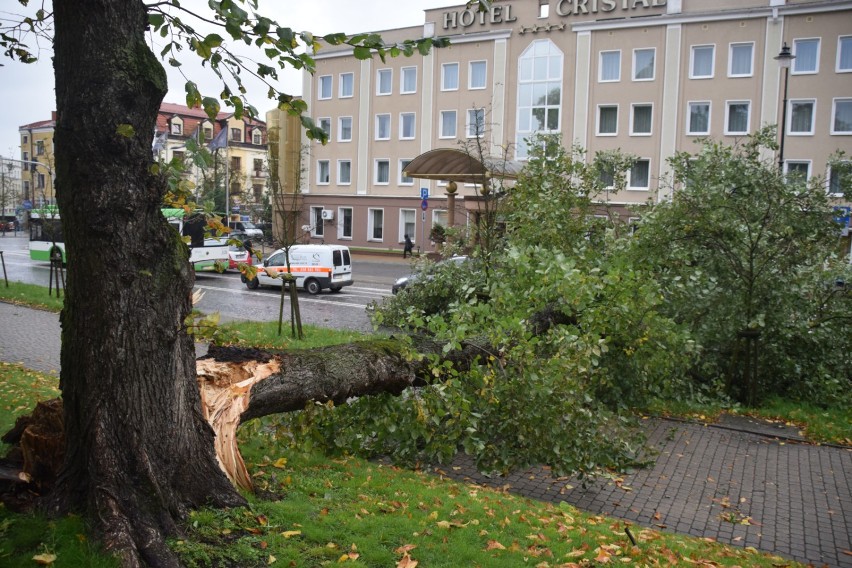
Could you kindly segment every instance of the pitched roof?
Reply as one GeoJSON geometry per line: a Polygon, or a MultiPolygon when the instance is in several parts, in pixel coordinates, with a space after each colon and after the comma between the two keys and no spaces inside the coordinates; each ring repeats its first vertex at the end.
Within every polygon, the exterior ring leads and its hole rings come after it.
{"type": "Polygon", "coordinates": [[[32,123],[20,126],[19,125],[19,130],[30,129],[35,129],[48,127],[55,128],[55,120],[51,119],[49,120],[45,120],[32,123]]]}

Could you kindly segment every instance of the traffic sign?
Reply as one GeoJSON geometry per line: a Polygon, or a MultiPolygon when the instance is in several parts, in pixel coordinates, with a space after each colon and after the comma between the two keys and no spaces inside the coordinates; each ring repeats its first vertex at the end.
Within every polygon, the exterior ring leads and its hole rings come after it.
{"type": "Polygon", "coordinates": [[[425,211],[428,209],[428,203],[427,199],[423,199],[421,203],[421,208],[424,212],[425,211]]]}
{"type": "Polygon", "coordinates": [[[429,192],[428,188],[426,187],[421,187],[420,192],[420,196],[422,200],[426,200],[428,198],[429,192]]]}

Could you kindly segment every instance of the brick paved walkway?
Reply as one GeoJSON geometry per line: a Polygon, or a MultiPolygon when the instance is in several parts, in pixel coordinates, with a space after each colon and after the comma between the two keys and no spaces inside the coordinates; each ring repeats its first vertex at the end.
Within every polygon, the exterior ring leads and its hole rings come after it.
{"type": "MultiPolygon", "coordinates": [[[[710,537],[727,544],[752,547],[819,566],[852,568],[852,449],[818,446],[778,440],[766,435],[665,420],[651,420],[646,424],[649,445],[659,451],[654,466],[624,474],[618,483],[613,479],[602,479],[585,488],[575,479],[554,479],[545,468],[534,468],[502,478],[488,479],[476,473],[469,458],[461,457],[443,471],[452,478],[501,487],[508,484],[512,493],[553,502],[566,501],[586,511],[614,516],[643,525],[696,536],[710,537]]],[[[0,361],[19,362],[35,370],[56,372],[59,368],[59,315],[0,303],[0,361]]]]}

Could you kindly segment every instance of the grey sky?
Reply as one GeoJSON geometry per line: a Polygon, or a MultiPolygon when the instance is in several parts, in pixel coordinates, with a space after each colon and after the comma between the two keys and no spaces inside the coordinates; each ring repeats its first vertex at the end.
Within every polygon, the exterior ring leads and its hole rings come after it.
{"type": "MultiPolygon", "coordinates": [[[[291,28],[321,34],[336,32],[354,33],[423,25],[423,9],[464,4],[463,0],[337,0],[260,0],[260,12],[291,28]]],[[[37,64],[26,65],[6,59],[0,60],[0,101],[3,111],[0,115],[0,156],[19,158],[19,126],[48,119],[55,107],[53,71],[50,46],[44,42],[46,47],[40,53],[41,60],[37,64]]],[[[204,94],[217,95],[221,89],[214,75],[205,69],[190,64],[195,55],[184,49],[185,73],[198,84],[204,94]]],[[[173,69],[166,65],[169,75],[169,94],[165,97],[166,102],[184,104],[184,78],[173,69]]],[[[25,9],[14,0],[3,0],[0,10],[0,22],[5,23],[10,18],[9,14],[33,13],[42,2],[30,2],[30,8],[25,9]]],[[[248,86],[252,103],[262,113],[274,106],[266,97],[266,89],[248,86]]],[[[287,92],[300,95],[301,81],[299,72],[287,71],[281,82],[287,92]]],[[[199,14],[206,11],[206,0],[186,0],[181,4],[198,9],[199,14]]]]}

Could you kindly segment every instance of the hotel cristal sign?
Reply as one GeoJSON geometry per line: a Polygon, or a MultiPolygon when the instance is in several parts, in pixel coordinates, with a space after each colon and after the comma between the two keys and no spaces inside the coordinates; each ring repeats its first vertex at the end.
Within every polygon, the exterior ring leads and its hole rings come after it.
{"type": "MultiPolygon", "coordinates": [[[[667,0],[557,0],[555,14],[561,17],[594,14],[601,14],[617,17],[629,16],[631,12],[665,6],[667,0]]],[[[443,14],[443,29],[466,28],[476,24],[482,25],[514,22],[518,19],[513,13],[513,4],[500,4],[494,3],[488,12],[479,12],[475,9],[471,8],[459,11],[450,11],[443,14]]]]}

